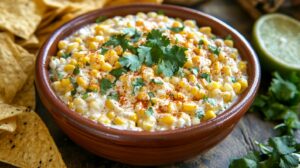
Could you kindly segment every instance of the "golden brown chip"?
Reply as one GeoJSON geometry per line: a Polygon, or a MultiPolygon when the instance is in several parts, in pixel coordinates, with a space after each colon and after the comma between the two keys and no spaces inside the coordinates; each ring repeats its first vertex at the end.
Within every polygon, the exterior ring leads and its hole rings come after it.
{"type": "Polygon", "coordinates": [[[9,132],[13,132],[15,131],[17,127],[16,122],[16,117],[10,117],[12,118],[5,119],[0,121],[0,129],[1,133],[3,131],[9,132]]]}
{"type": "Polygon", "coordinates": [[[14,0],[13,2],[10,0],[1,0],[0,3],[0,28],[7,30],[17,36],[27,39],[33,34],[36,29],[42,18],[42,15],[45,9],[45,6],[43,2],[39,0],[14,0]]]}
{"type": "Polygon", "coordinates": [[[15,45],[16,49],[17,47],[18,52],[15,56],[20,65],[25,73],[28,75],[32,73],[34,69],[35,65],[35,59],[36,59],[35,55],[30,53],[26,50],[20,46],[16,44],[15,45]]]}
{"type": "Polygon", "coordinates": [[[19,57],[18,52],[11,39],[6,33],[0,33],[0,102],[5,102],[7,103],[11,102],[17,92],[18,91],[22,88],[25,82],[26,82],[27,76],[23,71],[21,66],[20,66],[16,57],[19,57]]]}
{"type": "Polygon", "coordinates": [[[77,1],[71,0],[44,0],[44,3],[49,6],[51,7],[62,8],[68,6],[76,7],[81,8],[101,8],[105,4],[107,0],[75,0],[77,1]]]}
{"type": "Polygon", "coordinates": [[[115,6],[124,5],[132,3],[155,3],[160,4],[164,1],[162,0],[111,0],[113,1],[109,1],[105,4],[105,8],[107,6],[115,6]]]}
{"type": "Polygon", "coordinates": [[[2,120],[16,116],[22,113],[27,110],[26,107],[20,106],[14,106],[2,103],[0,103],[0,121],[2,121],[2,120]]]}
{"type": "Polygon", "coordinates": [[[64,168],[66,167],[62,159],[61,155],[56,146],[47,128],[37,114],[33,112],[25,112],[17,117],[17,128],[14,133],[10,133],[6,132],[0,134],[0,161],[19,167],[32,167],[49,168],[47,167],[56,168],[64,168]]]}
{"type": "Polygon", "coordinates": [[[22,39],[18,39],[16,42],[21,46],[24,48],[28,49],[32,48],[36,48],[37,49],[39,45],[39,42],[37,37],[36,37],[34,34],[30,36],[28,40],[22,39]]]}
{"type": "Polygon", "coordinates": [[[34,83],[34,72],[32,72],[29,76],[25,84],[21,90],[17,93],[12,102],[12,104],[18,105],[20,106],[24,106],[31,110],[35,110],[36,104],[36,97],[34,83]]]}

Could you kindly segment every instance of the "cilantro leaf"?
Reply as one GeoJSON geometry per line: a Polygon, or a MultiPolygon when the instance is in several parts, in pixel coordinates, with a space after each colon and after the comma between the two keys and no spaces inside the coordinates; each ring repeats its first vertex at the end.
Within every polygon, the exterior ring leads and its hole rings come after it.
{"type": "Polygon", "coordinates": [[[104,78],[102,80],[101,78],[100,85],[100,90],[102,95],[106,94],[107,91],[113,87],[113,83],[111,83],[108,79],[104,78]]]}
{"type": "Polygon", "coordinates": [[[149,33],[148,33],[147,37],[147,41],[146,45],[149,46],[155,46],[153,45],[162,46],[166,46],[170,44],[170,41],[167,36],[164,36],[161,31],[157,30],[158,29],[154,29],[149,33]]]}
{"type": "Polygon", "coordinates": [[[158,10],[157,13],[159,15],[164,15],[165,12],[162,10],[158,10]]]}
{"type": "Polygon", "coordinates": [[[154,113],[154,111],[152,107],[149,107],[145,112],[147,116],[152,116],[154,113]]]}
{"type": "Polygon", "coordinates": [[[118,68],[116,69],[112,69],[114,70],[110,71],[110,74],[116,77],[116,79],[120,79],[118,78],[123,74],[127,72],[126,69],[122,68],[118,68]]]}
{"type": "Polygon", "coordinates": [[[208,47],[209,51],[218,56],[221,50],[219,47],[210,45],[208,47]]]}
{"type": "Polygon", "coordinates": [[[135,55],[128,55],[126,56],[120,57],[119,59],[119,63],[124,67],[128,68],[132,71],[136,71],[140,69],[141,65],[141,63],[139,59],[140,58],[135,55]]]}
{"type": "Polygon", "coordinates": [[[106,19],[108,18],[105,16],[99,16],[96,20],[96,21],[94,22],[99,23],[105,20],[106,19]]]}
{"type": "Polygon", "coordinates": [[[61,57],[65,59],[66,59],[70,57],[71,57],[71,53],[62,53],[62,56],[61,57]]]}
{"type": "Polygon", "coordinates": [[[140,58],[141,62],[145,62],[146,65],[149,66],[153,65],[153,63],[151,55],[151,48],[149,47],[143,46],[139,46],[139,48],[137,50],[139,58],[140,58]]]}
{"type": "Polygon", "coordinates": [[[130,37],[131,37],[131,41],[133,42],[137,42],[142,35],[143,34],[136,29],[134,28],[126,28],[122,30],[124,31],[123,32],[130,37]]]}
{"type": "Polygon", "coordinates": [[[122,34],[118,35],[115,35],[111,36],[109,40],[105,43],[104,42],[103,46],[111,46],[115,47],[120,45],[122,47],[123,51],[126,51],[127,49],[134,53],[136,53],[136,49],[131,45],[130,46],[129,41],[126,37],[126,34],[122,34]]]}
{"type": "Polygon", "coordinates": [[[78,75],[80,72],[80,70],[78,66],[77,65],[73,71],[73,73],[74,75],[78,75]]]}
{"type": "Polygon", "coordinates": [[[118,101],[119,99],[119,94],[117,92],[113,92],[111,93],[107,96],[109,99],[113,99],[118,101]]]}
{"type": "Polygon", "coordinates": [[[163,73],[163,75],[168,77],[173,76],[175,71],[176,71],[176,68],[174,64],[173,65],[171,61],[161,61],[158,65],[158,67],[157,72],[160,73],[158,74],[163,73]]]}
{"type": "Polygon", "coordinates": [[[236,159],[231,161],[229,168],[257,168],[258,166],[256,162],[256,161],[246,158],[242,158],[240,159],[236,159]]]}
{"type": "Polygon", "coordinates": [[[169,29],[173,32],[178,33],[184,30],[185,26],[181,26],[183,27],[170,27],[169,29]]]}
{"type": "Polygon", "coordinates": [[[211,82],[211,80],[210,75],[206,73],[202,73],[200,76],[200,77],[205,79],[207,82],[211,82]]]}
{"type": "Polygon", "coordinates": [[[82,95],[82,99],[84,99],[84,100],[88,98],[89,94],[88,96],[88,92],[87,92],[82,95]]]}
{"type": "Polygon", "coordinates": [[[103,55],[110,49],[108,49],[103,47],[102,46],[100,54],[101,53],[103,55]]]}
{"type": "Polygon", "coordinates": [[[192,67],[194,68],[190,68],[190,71],[196,76],[198,76],[199,72],[199,68],[197,67],[192,67]]]}
{"type": "Polygon", "coordinates": [[[198,43],[199,48],[203,48],[202,47],[204,43],[204,40],[202,39],[200,39],[198,43]]]}
{"type": "Polygon", "coordinates": [[[142,78],[136,78],[132,83],[133,90],[132,93],[135,94],[136,94],[137,90],[138,92],[142,86],[145,86],[145,84],[142,78]]]}
{"type": "Polygon", "coordinates": [[[225,39],[226,40],[233,40],[231,35],[230,34],[226,36],[225,39]]]}
{"type": "Polygon", "coordinates": [[[162,85],[164,83],[160,80],[156,79],[151,79],[150,83],[151,82],[155,84],[162,85]]]}
{"type": "Polygon", "coordinates": [[[198,109],[195,114],[197,118],[202,119],[204,116],[205,115],[203,110],[202,109],[198,109]]]}

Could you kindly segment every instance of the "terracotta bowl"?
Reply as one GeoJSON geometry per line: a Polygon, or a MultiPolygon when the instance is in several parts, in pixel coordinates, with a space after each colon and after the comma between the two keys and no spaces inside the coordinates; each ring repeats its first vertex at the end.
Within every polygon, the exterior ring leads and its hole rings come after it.
{"type": "Polygon", "coordinates": [[[133,5],[116,7],[97,10],[87,13],[70,21],[55,31],[41,49],[38,55],[36,66],[36,84],[41,100],[56,122],[65,133],[75,142],[87,150],[99,156],[124,163],[135,165],[160,165],[185,160],[208,150],[220,142],[229,134],[240,119],[249,108],[254,99],[260,83],[260,66],[256,54],[246,40],[235,30],[221,21],[209,15],[190,9],[176,6],[164,5],[155,5],[146,4],[142,5],[133,5]],[[242,58],[248,62],[249,86],[232,106],[214,119],[194,126],[167,131],[157,132],[138,132],[113,129],[93,122],[68,109],[68,108],[55,94],[50,85],[48,70],[49,58],[57,53],[57,45],[59,40],[63,39],[83,26],[95,22],[96,18],[100,16],[105,16],[109,17],[118,16],[123,16],[140,12],[158,11],[163,10],[165,15],[185,19],[194,19],[202,26],[210,26],[215,34],[221,37],[226,37],[229,33],[235,42],[235,47],[238,48],[242,58]]]}

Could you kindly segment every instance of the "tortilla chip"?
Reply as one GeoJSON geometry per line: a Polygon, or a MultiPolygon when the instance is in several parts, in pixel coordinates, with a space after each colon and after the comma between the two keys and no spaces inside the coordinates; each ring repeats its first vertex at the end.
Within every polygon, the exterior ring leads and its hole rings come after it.
{"type": "Polygon", "coordinates": [[[4,102],[8,103],[11,102],[17,92],[18,91],[22,88],[25,82],[26,82],[27,76],[23,71],[21,66],[19,65],[18,61],[15,56],[20,57],[17,55],[18,51],[14,45],[14,44],[10,38],[6,33],[0,33],[0,86],[0,102],[4,102]]]}
{"type": "Polygon", "coordinates": [[[28,49],[31,48],[35,48],[37,49],[39,45],[39,42],[37,37],[33,34],[33,35],[30,36],[28,40],[22,39],[17,40],[17,44],[18,44],[24,48],[28,49]]]}
{"type": "Polygon", "coordinates": [[[26,83],[25,84],[21,90],[17,93],[12,102],[13,104],[27,107],[30,110],[35,110],[36,104],[36,96],[34,84],[34,70],[29,76],[26,83]]]}
{"type": "Polygon", "coordinates": [[[45,9],[45,5],[39,0],[14,0],[13,2],[10,0],[1,0],[0,3],[0,28],[7,30],[17,36],[27,39],[33,34],[36,29],[42,18],[42,15],[45,9]]]}
{"type": "Polygon", "coordinates": [[[0,121],[0,129],[1,133],[3,131],[9,132],[13,132],[15,131],[17,127],[16,122],[16,117],[10,117],[12,118],[5,119],[0,121]]]}
{"type": "Polygon", "coordinates": [[[111,1],[107,1],[109,2],[105,4],[105,7],[110,6],[115,6],[124,5],[132,3],[155,3],[160,4],[164,1],[162,0],[137,0],[139,1],[135,0],[115,0],[111,1]]]}
{"type": "Polygon", "coordinates": [[[37,114],[33,112],[25,112],[17,117],[17,130],[13,133],[3,132],[5,133],[0,134],[0,161],[19,167],[23,167],[25,168],[30,167],[49,168],[47,167],[56,168],[64,168],[66,167],[62,159],[61,155],[56,146],[47,128],[37,114]]]}
{"type": "Polygon", "coordinates": [[[70,6],[80,8],[101,8],[105,4],[107,0],[75,0],[77,1],[71,0],[44,0],[44,3],[49,6],[52,7],[58,8],[62,8],[68,6],[70,6]]]}
{"type": "Polygon", "coordinates": [[[14,106],[2,103],[0,103],[0,121],[16,116],[24,112],[25,111],[27,111],[26,107],[18,106],[14,106]]]}

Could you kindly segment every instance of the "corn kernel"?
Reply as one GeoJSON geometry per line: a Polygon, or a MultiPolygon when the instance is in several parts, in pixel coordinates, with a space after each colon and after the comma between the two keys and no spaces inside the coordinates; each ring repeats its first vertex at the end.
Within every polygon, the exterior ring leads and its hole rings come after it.
{"type": "Polygon", "coordinates": [[[88,45],[89,49],[92,50],[97,50],[98,48],[98,43],[96,42],[89,42],[88,45]]]}
{"type": "Polygon", "coordinates": [[[66,42],[68,41],[62,40],[60,42],[59,40],[58,47],[60,49],[66,49],[68,43],[66,42]]]}
{"type": "Polygon", "coordinates": [[[67,49],[68,54],[69,53],[77,49],[78,49],[79,45],[79,43],[75,42],[71,42],[73,43],[69,43],[67,49]]]}
{"type": "Polygon", "coordinates": [[[172,27],[182,27],[182,24],[178,21],[174,21],[172,25],[172,27]]]}
{"type": "Polygon", "coordinates": [[[229,92],[224,92],[222,96],[223,96],[223,100],[226,102],[230,102],[232,99],[232,94],[229,92]]]}
{"type": "Polygon", "coordinates": [[[177,111],[177,107],[175,103],[173,102],[169,102],[168,106],[167,107],[167,111],[170,112],[176,112],[177,111]]]}
{"type": "Polygon", "coordinates": [[[195,56],[192,58],[192,62],[196,65],[199,65],[200,63],[201,57],[199,56],[195,56]]]}
{"type": "Polygon", "coordinates": [[[216,115],[212,110],[208,110],[205,114],[203,119],[205,120],[209,120],[215,118],[216,116],[216,115]]]}
{"type": "Polygon", "coordinates": [[[72,73],[74,71],[75,67],[75,66],[71,64],[68,64],[64,66],[64,71],[69,72],[67,73],[72,73]]]}
{"type": "Polygon", "coordinates": [[[238,63],[238,66],[239,70],[244,71],[242,72],[246,71],[247,66],[246,62],[242,61],[238,63]]]}
{"type": "Polygon", "coordinates": [[[154,125],[154,124],[150,122],[144,121],[142,124],[142,128],[146,131],[151,131],[153,129],[154,125]]]}
{"type": "Polygon", "coordinates": [[[105,102],[105,105],[108,109],[113,110],[114,109],[114,105],[111,99],[107,99],[105,102]]]}
{"type": "Polygon", "coordinates": [[[194,34],[189,32],[188,34],[187,32],[187,38],[190,39],[194,38],[196,36],[194,34]]]}
{"type": "Polygon", "coordinates": [[[106,52],[104,56],[106,61],[107,61],[111,64],[113,65],[114,63],[118,61],[119,57],[116,51],[112,50],[110,50],[106,52]]]}
{"type": "Polygon", "coordinates": [[[106,117],[107,116],[101,116],[100,118],[99,116],[98,122],[99,122],[103,124],[110,124],[111,120],[106,117]]]}
{"type": "Polygon", "coordinates": [[[69,79],[69,78],[65,79],[62,79],[61,82],[62,87],[68,87],[71,83],[69,79]]]}
{"type": "Polygon", "coordinates": [[[197,105],[192,103],[188,103],[187,102],[183,103],[182,107],[182,111],[187,112],[195,112],[197,109],[197,105]]]}
{"type": "Polygon", "coordinates": [[[114,64],[114,68],[119,68],[123,66],[119,63],[121,62],[117,62],[114,64]]]}
{"type": "Polygon", "coordinates": [[[112,70],[112,65],[108,63],[104,62],[106,63],[102,63],[100,69],[103,71],[108,72],[112,70]]]}
{"type": "Polygon", "coordinates": [[[159,122],[169,126],[173,125],[173,124],[175,121],[175,117],[171,115],[166,115],[164,116],[160,118],[159,117],[159,122]]]}
{"type": "Polygon", "coordinates": [[[241,89],[243,90],[247,88],[248,86],[248,81],[247,80],[242,78],[243,79],[239,79],[238,81],[241,85],[241,89]]]}
{"type": "Polygon", "coordinates": [[[183,93],[179,92],[175,92],[174,95],[174,99],[177,100],[185,100],[185,95],[183,93]]]}
{"type": "Polygon", "coordinates": [[[141,20],[137,20],[136,22],[136,26],[144,26],[144,22],[141,20]]]}
{"type": "Polygon", "coordinates": [[[89,90],[94,91],[95,91],[95,92],[99,90],[99,85],[98,85],[94,83],[92,85],[91,83],[88,87],[89,90]]]}
{"type": "Polygon", "coordinates": [[[193,60],[189,59],[185,62],[184,67],[187,68],[192,68],[194,66],[192,61],[193,60]]]}
{"type": "Polygon", "coordinates": [[[212,66],[213,70],[218,73],[220,72],[221,68],[220,62],[218,61],[216,62],[214,62],[212,66]]]}
{"type": "Polygon", "coordinates": [[[138,118],[136,113],[133,113],[133,114],[129,116],[129,119],[135,122],[137,122],[137,118],[138,118]]]}
{"type": "Polygon", "coordinates": [[[99,73],[98,70],[94,69],[90,71],[90,75],[94,77],[97,77],[99,73]]]}
{"type": "Polygon", "coordinates": [[[195,100],[199,100],[203,98],[205,96],[205,92],[204,91],[200,89],[195,86],[193,88],[192,86],[191,92],[195,100]]]}
{"type": "Polygon", "coordinates": [[[232,40],[226,40],[225,39],[224,44],[229,47],[233,47],[233,43],[234,44],[232,40]]]}
{"type": "Polygon", "coordinates": [[[221,84],[218,82],[213,81],[207,85],[207,89],[210,90],[212,90],[221,88],[221,84]]]}
{"type": "Polygon", "coordinates": [[[200,32],[205,34],[210,35],[211,33],[211,27],[201,27],[199,30],[200,32]]]}
{"type": "Polygon", "coordinates": [[[64,51],[63,50],[59,50],[57,53],[57,56],[60,57],[64,54],[64,51]]]}
{"type": "Polygon", "coordinates": [[[109,119],[113,120],[114,119],[116,115],[115,112],[111,111],[106,114],[106,115],[109,119]]]}
{"type": "Polygon", "coordinates": [[[238,82],[234,83],[233,82],[232,86],[235,92],[235,93],[239,94],[241,91],[241,84],[238,82]]]}
{"type": "Polygon", "coordinates": [[[84,54],[80,52],[73,52],[72,56],[76,59],[78,60],[83,57],[84,57],[84,54]]]}
{"type": "Polygon", "coordinates": [[[232,76],[232,72],[230,67],[229,66],[225,66],[222,68],[222,72],[227,76],[232,76]]]}
{"type": "Polygon", "coordinates": [[[232,91],[233,89],[231,85],[232,84],[226,83],[221,87],[222,92],[223,91],[232,91]]]}
{"type": "Polygon", "coordinates": [[[139,92],[137,96],[137,99],[139,100],[146,101],[144,100],[149,100],[149,95],[145,92],[141,91],[143,92],[139,92]]]}
{"type": "Polygon", "coordinates": [[[184,23],[185,26],[188,26],[194,28],[196,25],[194,20],[185,20],[184,23]]]}
{"type": "Polygon", "coordinates": [[[52,83],[52,87],[53,87],[55,91],[59,92],[63,91],[62,90],[61,82],[60,81],[56,81],[52,83]]]}
{"type": "Polygon", "coordinates": [[[230,57],[234,59],[236,59],[238,57],[238,53],[236,52],[234,52],[230,54],[230,57]]]}
{"type": "Polygon", "coordinates": [[[82,78],[84,77],[77,77],[76,82],[77,80],[78,85],[82,87],[83,88],[87,88],[88,86],[87,82],[82,78]]]}
{"type": "Polygon", "coordinates": [[[113,120],[114,124],[119,125],[124,125],[125,124],[125,120],[124,119],[120,117],[117,117],[113,120]]]}

